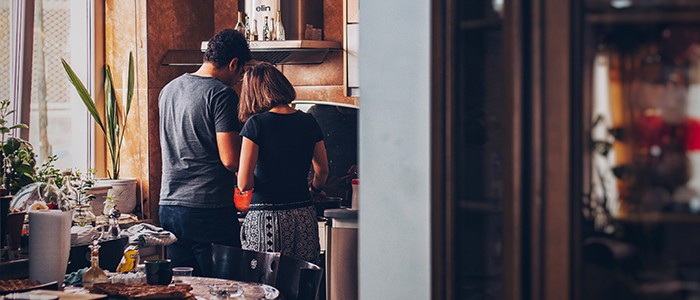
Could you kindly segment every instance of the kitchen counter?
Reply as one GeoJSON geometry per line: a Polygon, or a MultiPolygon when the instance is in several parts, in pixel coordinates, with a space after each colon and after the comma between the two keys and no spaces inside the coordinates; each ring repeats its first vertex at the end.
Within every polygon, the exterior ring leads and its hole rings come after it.
{"type": "Polygon", "coordinates": [[[341,208],[337,209],[328,209],[324,211],[324,215],[326,218],[343,219],[353,219],[357,220],[358,218],[358,210],[354,210],[346,208],[341,208]]]}
{"type": "Polygon", "coordinates": [[[326,283],[327,299],[342,300],[358,300],[358,223],[359,211],[346,208],[332,209],[325,210],[324,215],[329,221],[326,256],[326,272],[327,278],[326,283]]]}

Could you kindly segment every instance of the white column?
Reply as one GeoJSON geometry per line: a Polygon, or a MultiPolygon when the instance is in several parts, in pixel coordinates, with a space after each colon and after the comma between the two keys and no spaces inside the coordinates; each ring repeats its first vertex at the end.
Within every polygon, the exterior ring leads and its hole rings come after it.
{"type": "Polygon", "coordinates": [[[430,120],[430,0],[400,0],[368,1],[360,0],[361,16],[359,56],[360,87],[359,150],[360,207],[359,216],[359,285],[360,299],[430,299],[431,291],[430,274],[430,120]]]}

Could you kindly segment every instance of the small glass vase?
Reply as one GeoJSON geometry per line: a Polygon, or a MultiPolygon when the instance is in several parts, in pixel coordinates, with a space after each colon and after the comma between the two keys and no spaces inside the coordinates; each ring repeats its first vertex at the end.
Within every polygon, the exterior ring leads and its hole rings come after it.
{"type": "Polygon", "coordinates": [[[75,207],[73,211],[72,222],[73,220],[74,225],[83,227],[94,224],[96,218],[92,211],[92,208],[90,204],[83,204],[75,207]]]}
{"type": "Polygon", "coordinates": [[[58,187],[55,182],[55,175],[49,175],[47,184],[43,188],[40,192],[41,198],[51,209],[52,204],[55,204],[57,209],[64,211],[72,210],[71,204],[68,200],[63,194],[58,187]]]}

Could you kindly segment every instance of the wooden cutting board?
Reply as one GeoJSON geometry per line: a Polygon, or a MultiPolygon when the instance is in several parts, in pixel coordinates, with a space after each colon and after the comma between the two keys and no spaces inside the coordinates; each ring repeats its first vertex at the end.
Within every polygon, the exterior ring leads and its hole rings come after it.
{"type": "Polygon", "coordinates": [[[35,294],[48,295],[59,296],[59,300],[82,300],[103,299],[107,299],[107,295],[99,294],[82,294],[68,293],[60,291],[42,290],[35,290],[28,293],[35,294]]]}

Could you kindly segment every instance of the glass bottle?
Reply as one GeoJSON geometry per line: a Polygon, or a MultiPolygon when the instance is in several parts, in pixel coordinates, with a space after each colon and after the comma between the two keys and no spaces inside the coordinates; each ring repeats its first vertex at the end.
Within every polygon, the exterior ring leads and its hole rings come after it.
{"type": "Polygon", "coordinates": [[[91,225],[95,222],[96,218],[92,210],[91,200],[89,198],[79,194],[80,199],[77,204],[74,208],[72,218],[74,225],[80,226],[84,226],[91,225]]]}
{"type": "Polygon", "coordinates": [[[90,288],[96,283],[109,282],[108,276],[99,266],[99,248],[102,247],[98,244],[98,240],[93,240],[92,245],[89,246],[91,253],[91,266],[84,274],[82,278],[82,285],[86,288],[90,288]]]}
{"type": "Polygon", "coordinates": [[[55,182],[55,175],[48,175],[48,181],[41,192],[41,199],[48,205],[55,204],[57,208],[63,211],[67,211],[71,209],[71,205],[69,201],[65,198],[55,182]]]}
{"type": "Polygon", "coordinates": [[[263,30],[263,40],[265,41],[269,41],[270,39],[270,31],[268,25],[268,17],[266,16],[264,17],[263,30]]]}
{"type": "Polygon", "coordinates": [[[258,28],[257,19],[254,19],[254,23],[252,36],[252,40],[254,41],[258,41],[258,37],[259,37],[257,26],[258,28]]]}
{"type": "Polygon", "coordinates": [[[247,41],[251,41],[252,39],[252,34],[250,29],[249,18],[247,15],[245,18],[245,37],[247,41]]]}
{"type": "Polygon", "coordinates": [[[274,29],[275,20],[274,18],[270,18],[269,20],[269,24],[270,40],[275,40],[275,27],[274,29]]]}
{"type": "Polygon", "coordinates": [[[120,216],[121,214],[119,210],[115,208],[114,208],[108,217],[109,219],[109,228],[107,232],[107,236],[101,238],[106,239],[113,239],[118,238],[120,230],[119,223],[120,216]]]}
{"type": "Polygon", "coordinates": [[[240,11],[238,11],[237,14],[238,19],[235,28],[235,30],[244,35],[245,35],[245,27],[242,22],[242,15],[240,11]]]}
{"type": "Polygon", "coordinates": [[[281,19],[281,12],[277,11],[275,27],[275,40],[281,40],[279,41],[285,40],[285,32],[281,19]]]}
{"type": "Polygon", "coordinates": [[[81,204],[80,202],[79,195],[78,191],[73,187],[70,177],[72,175],[70,171],[66,171],[62,173],[63,177],[62,182],[62,186],[60,189],[61,192],[66,199],[73,206],[77,206],[81,204]]]}

